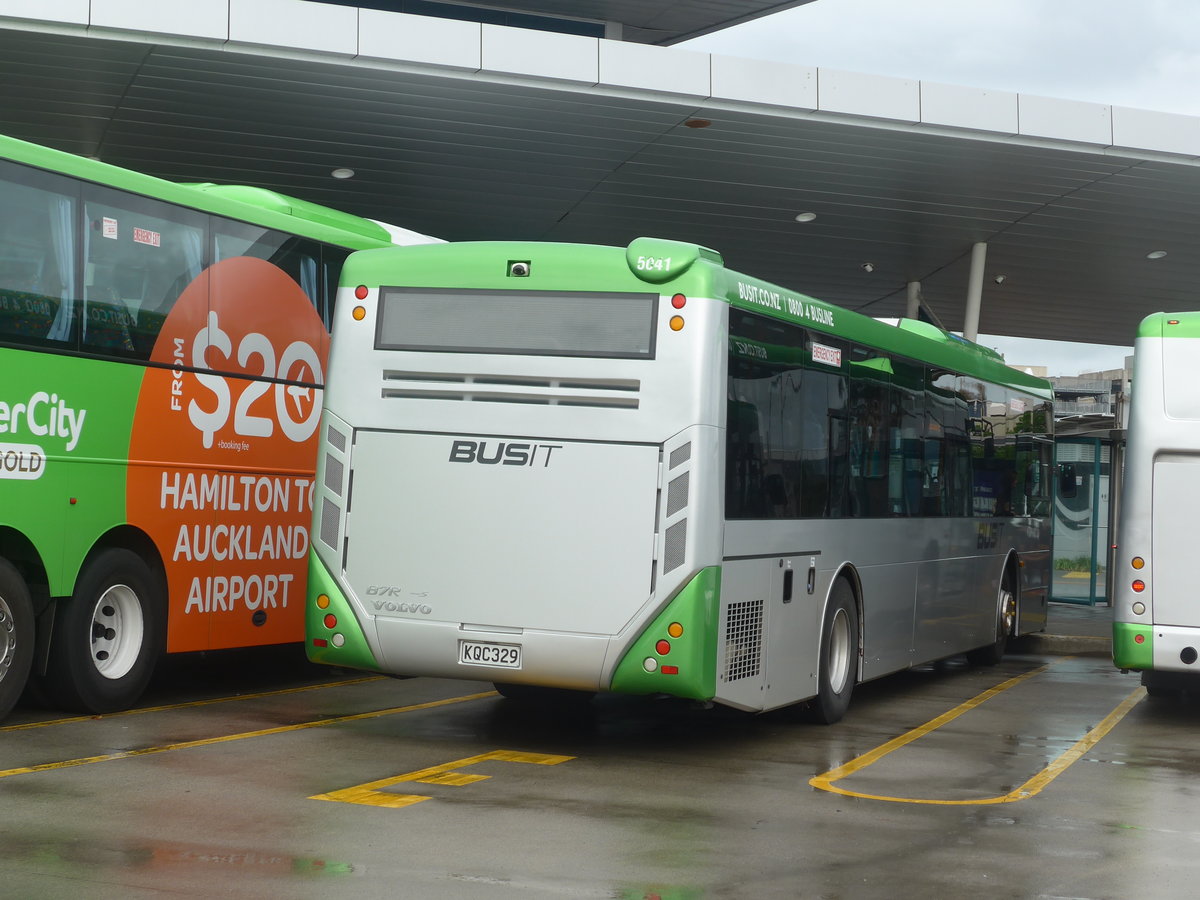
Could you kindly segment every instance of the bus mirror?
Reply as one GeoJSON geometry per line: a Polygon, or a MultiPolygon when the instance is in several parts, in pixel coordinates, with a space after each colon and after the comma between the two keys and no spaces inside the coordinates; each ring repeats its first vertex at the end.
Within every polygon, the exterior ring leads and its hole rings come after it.
{"type": "Polygon", "coordinates": [[[1059,480],[1059,494],[1060,498],[1068,499],[1076,496],[1076,490],[1077,478],[1075,468],[1073,464],[1066,463],[1060,465],[1059,480]]]}

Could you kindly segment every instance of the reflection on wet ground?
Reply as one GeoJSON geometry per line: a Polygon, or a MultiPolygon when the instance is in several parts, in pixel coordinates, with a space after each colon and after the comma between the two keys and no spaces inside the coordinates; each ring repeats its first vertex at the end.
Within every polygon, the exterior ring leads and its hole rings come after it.
{"type": "Polygon", "coordinates": [[[674,700],[601,696],[586,704],[539,709],[502,699],[476,683],[372,678],[313,666],[283,651],[271,662],[260,653],[185,659],[164,670],[141,712],[60,720],[51,712],[22,707],[0,732],[0,867],[6,896],[170,897],[599,897],[603,898],[834,897],[1086,897],[1189,896],[1198,873],[1190,812],[1200,764],[1193,751],[1200,702],[1134,700],[1126,713],[1028,800],[982,802],[1020,787],[1097,729],[1138,686],[1100,657],[1013,656],[992,670],[950,660],[859,687],[847,719],[832,727],[812,725],[799,708],[756,716],[674,700]],[[815,789],[809,781],[917,731],[921,733],[836,782],[858,796],[815,789]],[[422,798],[405,806],[363,803],[371,794],[422,798]],[[990,691],[995,692],[932,729],[927,726],[990,691]],[[904,797],[955,802],[917,804],[904,797]]]}

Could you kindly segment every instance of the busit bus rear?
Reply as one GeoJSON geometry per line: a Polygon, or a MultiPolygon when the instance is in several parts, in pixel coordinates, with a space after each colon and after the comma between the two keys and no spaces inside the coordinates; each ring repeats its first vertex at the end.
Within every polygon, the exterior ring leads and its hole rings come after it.
{"type": "Polygon", "coordinates": [[[376,671],[491,680],[509,695],[536,688],[674,695],[760,711],[811,698],[819,718],[832,722],[844,712],[855,683],[959,652],[994,660],[1011,636],[1044,627],[1049,566],[1050,388],[1045,382],[1006,367],[996,354],[917,322],[895,327],[726,269],[718,252],[693,245],[642,237],[625,248],[535,243],[460,244],[355,253],[343,271],[321,427],[309,592],[308,650],[314,660],[376,671]]]}

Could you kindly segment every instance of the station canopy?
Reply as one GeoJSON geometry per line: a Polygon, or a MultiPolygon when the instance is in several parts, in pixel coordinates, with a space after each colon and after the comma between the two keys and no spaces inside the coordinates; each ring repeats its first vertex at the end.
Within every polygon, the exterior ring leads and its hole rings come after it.
{"type": "Polygon", "coordinates": [[[659,45],[796,3],[730,2],[550,2],[510,4],[529,13],[587,15],[604,22],[640,9],[619,40],[396,12],[402,1],[368,8],[303,0],[197,0],[189,3],[0,1],[0,132],[171,179],[253,184],[451,240],[522,239],[624,244],[643,234],[700,243],[722,252],[728,266],[869,315],[902,316],[910,282],[919,282],[924,302],[946,328],[962,328],[973,245],[987,244],[980,333],[1128,345],[1142,316],[1154,311],[1200,308],[1194,288],[1200,281],[1200,118],[713,55],[659,45]],[[651,23],[670,23],[647,44],[651,23]],[[352,178],[333,178],[334,169],[353,169],[352,178]]]}

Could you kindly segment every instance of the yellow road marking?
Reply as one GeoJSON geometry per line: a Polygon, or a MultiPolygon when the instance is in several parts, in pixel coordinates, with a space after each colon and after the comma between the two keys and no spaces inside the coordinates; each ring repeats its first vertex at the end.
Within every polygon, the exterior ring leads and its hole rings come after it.
{"type": "Polygon", "coordinates": [[[375,681],[383,680],[385,676],[368,676],[364,677],[292,688],[223,697],[150,707],[138,708],[100,715],[81,715],[6,726],[0,726],[0,733],[12,731],[27,730],[51,726],[137,715],[148,713],[201,707],[211,705],[298,693],[326,688],[360,684],[375,681]]]}
{"type": "Polygon", "coordinates": [[[148,747],[95,756],[14,768],[0,771],[0,778],[68,768],[109,761],[218,744],[297,731],[336,724],[434,708],[476,700],[497,695],[494,690],[474,694],[400,707],[391,708],[341,716],[290,725],[157,746],[148,747]]]}
{"type": "Polygon", "coordinates": [[[1020,801],[1036,795],[1107,734],[1145,695],[1145,688],[1138,687],[1082,738],[1061,754],[1044,769],[1014,790],[1002,795],[977,799],[940,799],[885,796],[854,791],[836,786],[835,782],[866,768],[888,754],[932,732],[1002,692],[1045,672],[1057,662],[1035,669],[997,685],[922,725],[834,769],[813,777],[808,783],[815,788],[847,796],[891,802],[936,805],[987,805],[1020,801]]]}
{"type": "Polygon", "coordinates": [[[394,808],[402,808],[431,798],[426,795],[389,793],[381,789],[405,782],[415,782],[440,785],[463,786],[489,779],[489,775],[465,774],[454,770],[490,760],[545,765],[556,765],[570,760],[576,757],[505,750],[497,750],[444,764],[331,792],[313,795],[310,799],[394,808]]]}

